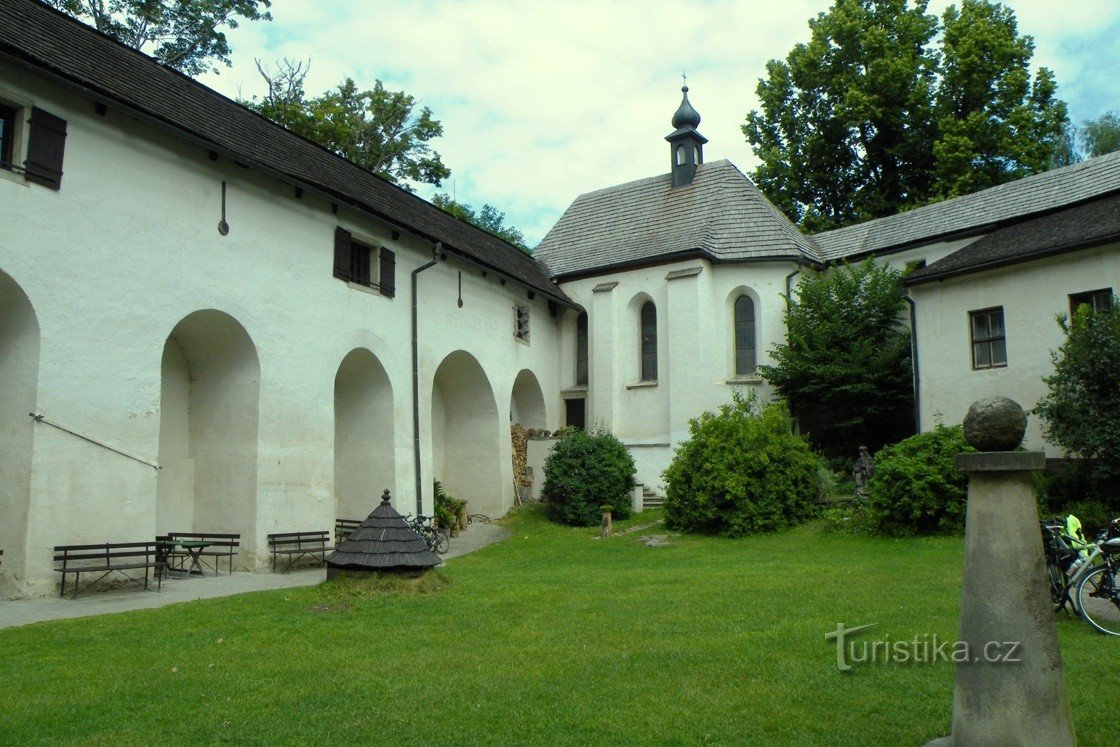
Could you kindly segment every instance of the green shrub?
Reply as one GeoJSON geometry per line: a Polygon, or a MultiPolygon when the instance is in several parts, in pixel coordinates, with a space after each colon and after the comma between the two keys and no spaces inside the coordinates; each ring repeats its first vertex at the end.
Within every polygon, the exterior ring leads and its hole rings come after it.
{"type": "Polygon", "coordinates": [[[664,506],[667,526],[678,530],[734,536],[778,529],[801,523],[815,514],[814,502],[820,492],[820,460],[801,437],[793,433],[791,418],[783,405],[769,405],[758,412],[752,395],[748,400],[737,394],[731,404],[722,406],[717,413],[706,412],[690,421],[690,439],[678,445],[671,463],[664,473],[667,491],[664,506]]]}
{"type": "Polygon", "coordinates": [[[1088,305],[1080,305],[1071,319],[1059,317],[1058,322],[1067,338],[1057,352],[1052,353],[1054,374],[1043,379],[1049,390],[1037,404],[1033,411],[1043,420],[1043,433],[1047,440],[1060,446],[1069,454],[1085,460],[1080,468],[1086,481],[1086,496],[1108,505],[1115,497],[1120,481],[1120,299],[1114,298],[1110,310],[1094,312],[1088,305]]]}
{"type": "Polygon", "coordinates": [[[629,518],[631,498],[636,470],[632,456],[623,444],[608,431],[600,428],[591,433],[575,428],[568,428],[556,443],[544,466],[545,479],[542,489],[542,498],[546,503],[548,519],[561,523],[579,526],[595,526],[601,522],[600,507],[607,503],[615,508],[613,515],[616,519],[629,518]]]}
{"type": "Polygon", "coordinates": [[[938,425],[934,430],[916,435],[880,450],[875,457],[875,473],[868,485],[867,508],[871,525],[878,533],[899,536],[955,532],[964,526],[967,491],[967,476],[956,468],[955,455],[975,450],[966,443],[961,426],[949,427],[938,425]]]}
{"type": "Polygon", "coordinates": [[[1095,494],[1099,495],[1095,489],[1100,487],[1099,477],[1093,469],[1093,465],[1084,460],[1074,460],[1057,469],[1035,474],[1035,483],[1040,517],[1062,516],[1072,513],[1081,520],[1087,536],[1091,536],[1095,530],[1105,527],[1110,520],[1120,515],[1120,492],[1114,488],[1108,491],[1105,498],[1090,497],[1095,494]]]}
{"type": "Polygon", "coordinates": [[[439,526],[449,529],[457,526],[460,509],[466,505],[466,501],[454,498],[446,494],[440,481],[434,481],[434,517],[439,526]]]}

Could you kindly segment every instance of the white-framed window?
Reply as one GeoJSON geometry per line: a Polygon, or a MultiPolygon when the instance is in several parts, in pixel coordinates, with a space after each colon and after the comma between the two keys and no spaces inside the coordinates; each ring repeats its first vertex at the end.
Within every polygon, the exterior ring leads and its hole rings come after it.
{"type": "Polygon", "coordinates": [[[16,148],[18,119],[20,108],[6,103],[0,99],[0,168],[11,171],[16,162],[16,148]]]}
{"type": "Polygon", "coordinates": [[[392,298],[395,294],[395,252],[378,244],[357,239],[347,230],[337,226],[335,234],[334,276],[345,281],[377,289],[382,295],[392,298]]]}
{"type": "Polygon", "coordinates": [[[640,313],[640,377],[642,382],[657,381],[658,377],[657,354],[657,333],[656,308],[653,301],[647,301],[641,306],[640,313]]]}
{"type": "Polygon", "coordinates": [[[29,182],[57,190],[61,187],[67,125],[66,121],[44,110],[0,92],[0,171],[6,179],[23,183],[29,182]]]}
{"type": "Polygon", "coordinates": [[[757,367],[756,326],[755,305],[753,300],[750,296],[743,294],[736,298],[733,311],[735,370],[735,376],[748,376],[756,373],[757,367]]]}
{"type": "Polygon", "coordinates": [[[576,346],[575,361],[576,365],[575,382],[576,386],[587,386],[589,375],[589,337],[588,316],[585,310],[578,315],[576,322],[576,346]]]}
{"type": "Polygon", "coordinates": [[[1098,313],[1109,311],[1112,307],[1112,300],[1113,292],[1112,287],[1072,294],[1069,295],[1069,303],[1071,316],[1076,313],[1079,306],[1083,305],[1087,305],[1091,308],[1093,312],[1098,313]]]}
{"type": "Polygon", "coordinates": [[[970,333],[972,353],[972,369],[978,370],[1003,367],[1007,367],[1006,337],[1003,306],[969,312],[970,333]]]}

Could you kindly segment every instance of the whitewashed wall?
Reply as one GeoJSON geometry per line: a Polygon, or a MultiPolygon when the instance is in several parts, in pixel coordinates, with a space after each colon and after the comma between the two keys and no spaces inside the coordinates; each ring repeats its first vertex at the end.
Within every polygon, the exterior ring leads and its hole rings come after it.
{"type": "MultiPolygon", "coordinates": [[[[785,338],[782,314],[785,305],[786,277],[797,268],[790,261],[716,265],[703,260],[693,260],[581,279],[562,284],[566,292],[587,310],[589,317],[589,350],[588,425],[601,424],[611,429],[630,449],[638,468],[638,480],[661,493],[661,473],[671,460],[673,446],[688,438],[688,420],[731,400],[733,389],[756,390],[762,402],[773,395],[758,376],[738,377],[734,375],[733,302],[744,291],[755,300],[758,364],[770,364],[769,350],[785,338]],[[655,385],[640,381],[640,306],[649,298],[657,308],[658,356],[658,379],[655,385]],[[700,272],[668,280],[669,273],[697,268],[700,272]],[[595,292],[594,287],[613,284],[612,288],[595,292]]],[[[575,314],[566,316],[561,355],[561,384],[570,389],[575,385],[575,314]]]]}
{"type": "MultiPolygon", "coordinates": [[[[252,473],[229,476],[251,492],[242,564],[260,565],[268,532],[331,528],[336,515],[335,386],[339,366],[352,350],[366,348],[385,371],[392,400],[359,433],[380,440],[370,448],[393,463],[388,478],[368,480],[368,509],[386,486],[402,513],[414,513],[408,273],[432,257],[431,245],[405,233],[395,241],[391,227],[342,207],[336,217],[326,201],[307,195],[297,200],[293,188],[221,158],[211,163],[206,150],[168,136],[111,108],[105,117],[96,116],[92,102],[23,70],[0,64],[0,95],[39,106],[68,121],[63,184],[58,192],[10,178],[0,179],[0,269],[30,300],[41,335],[35,397],[5,398],[5,422],[24,423],[28,401],[52,421],[155,463],[160,457],[162,367],[182,370],[184,362],[163,360],[168,337],[183,319],[200,310],[220,310],[244,329],[260,367],[252,473]],[[392,300],[333,278],[333,233],[337,224],[397,251],[397,295],[392,300]],[[228,237],[217,233],[222,180],[228,181],[228,237]]],[[[442,361],[457,350],[477,363],[492,404],[489,420],[475,420],[470,438],[484,440],[493,462],[473,468],[494,471],[493,494],[461,496],[498,514],[512,505],[513,489],[508,419],[514,380],[527,369],[543,391],[548,427],[556,427],[558,327],[542,297],[529,301],[526,289],[452,258],[419,275],[421,427],[424,507],[430,513],[433,470],[431,413],[433,380],[442,361]],[[513,337],[513,305],[531,306],[531,343],[513,337]],[[457,305],[461,271],[463,306],[457,305]]],[[[20,548],[5,548],[4,585],[34,593],[54,587],[49,550],[57,544],[148,539],[178,527],[187,514],[172,505],[157,513],[157,470],[44,425],[34,426],[28,498],[5,498],[3,523],[20,523],[18,502],[27,503],[26,569],[20,548]]],[[[173,453],[176,428],[180,440],[191,425],[171,422],[162,451],[173,453]]],[[[178,479],[190,481],[188,466],[179,461],[178,479]]],[[[346,484],[343,499],[354,500],[355,485],[346,484]]],[[[347,514],[361,510],[360,500],[344,507],[347,514]]],[[[171,384],[168,398],[188,396],[171,384]]],[[[14,375],[0,386],[19,388],[14,375]]],[[[19,545],[18,533],[3,536],[19,545]]]]}
{"type": "MultiPolygon", "coordinates": [[[[1059,314],[1069,314],[1069,295],[1107,287],[1120,291],[1120,246],[1116,244],[912,287],[917,313],[922,429],[929,430],[937,422],[959,425],[972,402],[995,394],[1011,397],[1028,410],[1047,392],[1042,378],[1053,373],[1051,355],[1064,341],[1064,335],[1055,320],[1059,314]],[[968,311],[1003,306],[1006,332],[1007,367],[972,371],[968,311]]],[[[1045,442],[1038,417],[1030,415],[1024,444],[1031,449],[1044,449],[1051,456],[1062,456],[1059,448],[1045,442]]]]}

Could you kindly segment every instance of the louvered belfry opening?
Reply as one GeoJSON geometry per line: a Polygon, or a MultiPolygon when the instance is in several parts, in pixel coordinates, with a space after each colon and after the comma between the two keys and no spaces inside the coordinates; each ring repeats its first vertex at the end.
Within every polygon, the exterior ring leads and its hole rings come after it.
{"type": "Polygon", "coordinates": [[[427,548],[427,546],[417,533],[407,525],[404,519],[391,505],[390,491],[386,489],[383,493],[381,503],[326,559],[328,580],[337,576],[366,576],[381,573],[394,573],[404,575],[416,575],[443,562],[427,548]]]}

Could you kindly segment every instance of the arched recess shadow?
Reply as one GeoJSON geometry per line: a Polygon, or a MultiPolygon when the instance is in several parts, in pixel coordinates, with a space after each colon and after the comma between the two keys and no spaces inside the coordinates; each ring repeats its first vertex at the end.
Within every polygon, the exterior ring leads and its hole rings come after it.
{"type": "Polygon", "coordinates": [[[496,516],[502,512],[502,501],[498,411],[492,387],[480,364],[471,354],[460,350],[447,355],[437,369],[433,380],[431,422],[433,461],[433,479],[440,481],[448,495],[468,501],[468,511],[496,516]]]}
{"type": "Polygon", "coordinates": [[[245,562],[251,566],[256,529],[260,369],[256,347],[243,325],[223,311],[209,309],[192,312],[177,324],[165,342],[161,366],[161,397],[159,462],[162,468],[157,479],[157,531],[236,532],[242,534],[241,549],[245,562]]]}
{"type": "Polygon", "coordinates": [[[518,373],[512,389],[510,407],[510,417],[511,423],[519,423],[527,429],[532,428],[541,429],[546,427],[547,419],[545,400],[537,378],[533,372],[528,369],[523,369],[518,373]]]}
{"type": "Polygon", "coordinates": [[[37,317],[28,296],[12,277],[0,271],[0,546],[5,552],[3,559],[3,585],[18,588],[25,577],[27,532],[29,515],[34,423],[28,414],[36,411],[40,352],[40,329],[37,317]]]}
{"type": "Polygon", "coordinates": [[[334,491],[336,502],[336,518],[364,519],[377,507],[382,490],[395,487],[393,392],[388,374],[376,356],[366,348],[356,348],[346,355],[336,373],[334,391],[335,434],[334,441],[334,491]]]}

